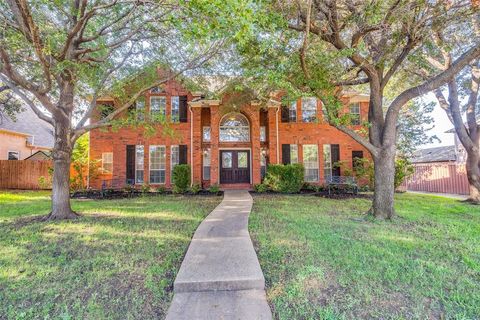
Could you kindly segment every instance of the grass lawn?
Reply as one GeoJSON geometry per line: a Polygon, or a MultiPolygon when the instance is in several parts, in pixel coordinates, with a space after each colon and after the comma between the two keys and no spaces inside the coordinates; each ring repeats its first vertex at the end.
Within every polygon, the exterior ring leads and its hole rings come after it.
{"type": "Polygon", "coordinates": [[[117,200],[73,201],[73,209],[85,215],[77,220],[58,222],[38,222],[30,216],[47,214],[50,206],[48,192],[27,192],[15,193],[0,191],[0,319],[148,319],[164,317],[172,296],[173,282],[194,231],[203,218],[221,201],[220,197],[196,197],[164,196],[117,200]]]}
{"type": "Polygon", "coordinates": [[[365,220],[363,214],[371,203],[364,199],[334,200],[315,197],[297,196],[256,196],[249,226],[267,282],[267,296],[277,319],[351,319],[355,318],[400,319],[480,319],[480,206],[474,206],[445,198],[422,195],[403,194],[396,197],[396,209],[399,216],[394,222],[382,222],[365,220]]]}

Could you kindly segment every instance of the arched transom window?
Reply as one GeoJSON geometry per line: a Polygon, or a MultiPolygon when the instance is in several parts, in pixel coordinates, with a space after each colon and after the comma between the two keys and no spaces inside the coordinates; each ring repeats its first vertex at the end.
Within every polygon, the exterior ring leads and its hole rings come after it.
{"type": "Polygon", "coordinates": [[[220,122],[220,142],[250,142],[250,132],[249,123],[246,117],[239,113],[229,113],[222,118],[220,122]]]}

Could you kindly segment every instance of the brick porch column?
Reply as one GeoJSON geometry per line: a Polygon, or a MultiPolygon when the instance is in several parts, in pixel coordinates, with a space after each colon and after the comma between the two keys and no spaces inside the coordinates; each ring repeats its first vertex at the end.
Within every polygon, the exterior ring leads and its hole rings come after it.
{"type": "Polygon", "coordinates": [[[268,145],[269,149],[268,154],[270,164],[275,164],[279,163],[277,157],[277,115],[278,117],[278,124],[281,121],[280,106],[272,105],[268,105],[268,138],[269,136],[268,145]]]}
{"type": "Polygon", "coordinates": [[[252,184],[257,184],[261,183],[260,154],[261,151],[260,146],[260,111],[253,107],[248,108],[252,110],[249,114],[251,122],[250,124],[251,128],[251,139],[252,161],[252,184]]]}
{"type": "Polygon", "coordinates": [[[211,125],[210,123],[211,131],[211,171],[210,175],[211,180],[210,181],[211,185],[219,184],[219,122],[221,117],[219,107],[218,105],[210,105],[211,119],[211,125]]]}
{"type": "Polygon", "coordinates": [[[190,107],[193,114],[192,120],[193,130],[193,148],[189,151],[193,153],[193,163],[191,163],[191,167],[193,174],[193,184],[201,184],[202,180],[202,157],[203,153],[202,146],[202,137],[201,114],[202,108],[199,104],[194,106],[190,107]]]}

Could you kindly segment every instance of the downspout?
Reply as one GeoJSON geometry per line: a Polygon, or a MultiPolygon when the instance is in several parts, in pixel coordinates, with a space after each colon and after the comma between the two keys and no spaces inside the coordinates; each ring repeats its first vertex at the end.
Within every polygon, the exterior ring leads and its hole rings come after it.
{"type": "Polygon", "coordinates": [[[193,167],[194,169],[193,162],[193,113],[192,108],[193,107],[189,106],[190,114],[190,132],[191,146],[190,150],[191,156],[190,158],[191,162],[191,180],[190,187],[194,186],[193,185],[193,167]]]}
{"type": "Polygon", "coordinates": [[[277,107],[276,114],[276,163],[279,164],[279,137],[278,120],[278,113],[280,109],[280,107],[277,107]]]}

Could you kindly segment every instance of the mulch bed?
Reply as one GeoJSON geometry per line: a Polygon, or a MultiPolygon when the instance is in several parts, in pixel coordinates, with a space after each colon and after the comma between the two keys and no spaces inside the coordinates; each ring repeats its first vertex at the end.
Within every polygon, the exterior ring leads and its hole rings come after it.
{"type": "MultiPolygon", "coordinates": [[[[146,197],[166,195],[173,195],[172,191],[168,190],[161,192],[143,192],[139,190],[125,190],[108,189],[104,190],[94,190],[76,191],[71,194],[71,199],[113,199],[134,198],[142,196],[146,197]]],[[[202,190],[197,193],[188,192],[180,195],[187,196],[223,196],[223,190],[216,193],[212,193],[207,190],[202,190]]]]}
{"type": "MultiPolygon", "coordinates": [[[[308,189],[304,189],[297,193],[293,193],[293,195],[316,196],[331,199],[336,199],[340,200],[345,199],[353,199],[357,198],[366,199],[372,199],[373,195],[370,194],[360,193],[355,194],[347,192],[339,192],[337,191],[330,194],[326,191],[322,191],[316,192],[318,191],[308,189]]],[[[283,193],[276,192],[272,191],[263,192],[261,193],[253,191],[249,191],[253,195],[282,195],[283,193]]]]}

